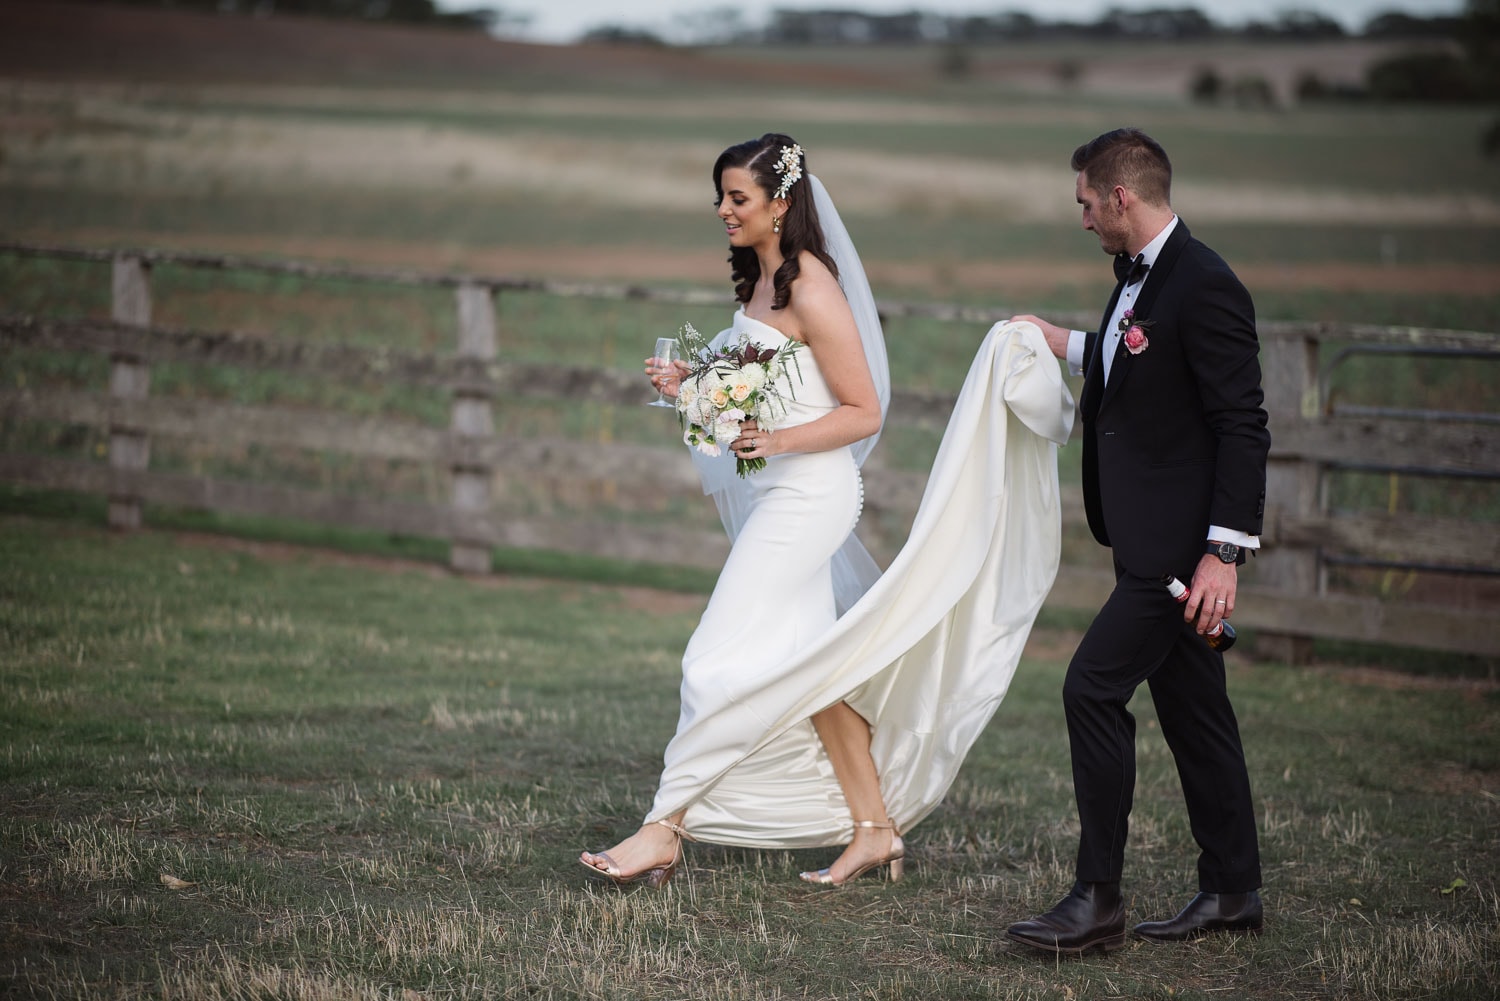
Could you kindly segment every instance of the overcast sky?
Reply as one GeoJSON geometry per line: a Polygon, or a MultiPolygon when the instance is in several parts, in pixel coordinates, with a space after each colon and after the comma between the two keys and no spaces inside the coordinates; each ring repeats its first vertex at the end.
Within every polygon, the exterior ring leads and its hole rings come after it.
{"type": "Polygon", "coordinates": [[[850,9],[883,13],[920,9],[942,14],[992,14],[1022,10],[1044,20],[1095,20],[1111,7],[1128,9],[1193,6],[1219,23],[1238,24],[1251,19],[1267,20],[1284,10],[1313,10],[1339,21],[1349,30],[1358,30],[1375,14],[1396,10],[1418,15],[1451,14],[1463,10],[1465,0],[1203,0],[1195,3],[1191,0],[624,0],[440,0],[440,6],[459,9],[490,4],[508,12],[531,15],[530,26],[519,36],[532,41],[569,42],[591,27],[614,25],[653,30],[670,39],[675,16],[729,6],[739,11],[747,24],[762,24],[773,9],[850,9]]]}

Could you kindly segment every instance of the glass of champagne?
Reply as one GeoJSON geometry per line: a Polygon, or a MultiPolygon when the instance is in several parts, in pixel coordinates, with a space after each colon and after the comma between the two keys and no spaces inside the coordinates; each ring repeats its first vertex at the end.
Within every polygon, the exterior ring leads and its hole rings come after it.
{"type": "MultiPolygon", "coordinates": [[[[654,358],[660,365],[668,365],[679,356],[677,340],[672,337],[661,337],[656,340],[654,358]]],[[[657,400],[651,401],[648,405],[658,407],[675,407],[675,402],[666,398],[659,389],[657,400]]]]}

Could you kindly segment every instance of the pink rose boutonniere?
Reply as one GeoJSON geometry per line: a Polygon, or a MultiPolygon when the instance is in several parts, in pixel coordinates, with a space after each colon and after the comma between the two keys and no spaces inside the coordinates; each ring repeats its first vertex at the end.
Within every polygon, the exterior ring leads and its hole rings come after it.
{"type": "Polygon", "coordinates": [[[1144,319],[1137,321],[1133,309],[1127,309],[1120,319],[1118,326],[1123,333],[1123,338],[1127,351],[1133,355],[1139,355],[1149,347],[1149,340],[1146,335],[1146,331],[1155,321],[1144,319]]]}

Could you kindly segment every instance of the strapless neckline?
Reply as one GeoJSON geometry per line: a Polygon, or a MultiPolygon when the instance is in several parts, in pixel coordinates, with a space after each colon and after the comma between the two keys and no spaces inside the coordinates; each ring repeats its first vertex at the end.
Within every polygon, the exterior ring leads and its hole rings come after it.
{"type": "Polygon", "coordinates": [[[785,341],[792,343],[805,343],[792,338],[773,326],[765,322],[749,316],[741,306],[736,312],[736,317],[755,325],[768,331],[785,341]]]}

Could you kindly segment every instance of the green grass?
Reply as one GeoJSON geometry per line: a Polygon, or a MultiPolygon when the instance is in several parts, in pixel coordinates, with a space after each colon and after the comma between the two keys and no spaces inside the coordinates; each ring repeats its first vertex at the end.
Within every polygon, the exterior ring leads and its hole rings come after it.
{"type": "MultiPolygon", "coordinates": [[[[351,555],[428,563],[435,569],[448,565],[449,543],[442,539],[401,535],[370,529],[153,505],[145,513],[146,522],[157,531],[203,533],[252,542],[267,542],[351,555]]],[[[715,574],[697,569],[656,564],[644,564],[550,551],[497,547],[492,552],[491,568],[495,574],[533,576],[619,586],[639,586],[705,595],[711,590],[715,574]]],[[[58,490],[44,490],[13,484],[0,484],[0,516],[57,520],[73,523],[77,527],[94,527],[105,523],[107,502],[103,497],[58,490]]]]}
{"type": "MultiPolygon", "coordinates": [[[[1369,684],[1344,675],[1233,660],[1231,675],[1261,817],[1269,924],[1263,937],[1174,947],[1137,945],[1109,957],[1054,964],[1000,946],[1003,926],[1049,905],[1066,887],[1075,835],[1059,689],[1068,640],[1044,632],[943,806],[910,835],[915,874],[896,886],[870,881],[833,894],[798,886],[794,871],[829,858],[829,851],[768,852],[690,845],[687,868],[665,893],[621,894],[585,879],[573,856],[628,832],[647,806],[676,713],[677,661],[702,599],[554,580],[465,581],[406,562],[379,566],[326,554],[259,555],[245,546],[192,544],[155,531],[123,538],[64,520],[0,517],[0,890],[6,901],[0,984],[14,996],[116,998],[410,997],[853,998],[1485,998],[1500,969],[1495,780],[1500,764],[1493,689],[1369,684]]],[[[1193,851],[1170,759],[1145,696],[1138,700],[1140,777],[1126,884],[1133,920],[1170,912],[1193,890],[1193,851]]]]}

